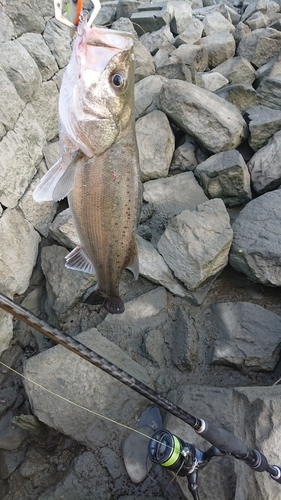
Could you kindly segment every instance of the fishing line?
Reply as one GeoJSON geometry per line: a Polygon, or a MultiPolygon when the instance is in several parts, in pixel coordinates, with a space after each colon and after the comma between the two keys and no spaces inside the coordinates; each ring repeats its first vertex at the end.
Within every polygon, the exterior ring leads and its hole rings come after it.
{"type": "MultiPolygon", "coordinates": [[[[2,365],[22,378],[33,384],[54,396],[60,399],[92,414],[110,422],[119,426],[125,428],[138,434],[148,439],[148,440],[152,439],[152,438],[144,433],[127,425],[117,421],[111,418],[94,411],[59,394],[43,386],[37,382],[22,374],[8,365],[1,361],[0,360],[0,364],[2,365]]],[[[158,440],[153,439],[153,440],[161,444],[158,440]]],[[[169,446],[170,450],[173,448],[169,446]]]]}

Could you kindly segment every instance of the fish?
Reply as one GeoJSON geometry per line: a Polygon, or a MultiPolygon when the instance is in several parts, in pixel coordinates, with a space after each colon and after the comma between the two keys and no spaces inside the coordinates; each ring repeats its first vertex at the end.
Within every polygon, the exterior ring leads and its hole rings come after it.
{"type": "Polygon", "coordinates": [[[119,288],[122,272],[127,268],[133,272],[134,278],[138,278],[139,268],[136,239],[136,231],[139,219],[142,196],[138,151],[135,130],[134,103],[134,68],[133,39],[130,33],[111,30],[106,28],[88,27],[86,21],[82,18],[79,23],[71,57],[63,78],[59,100],[59,131],[61,158],[45,175],[33,193],[33,198],[38,202],[63,199],[67,196],[70,209],[80,242],[66,257],[66,267],[96,275],[97,285],[85,302],[89,304],[102,304],[110,314],[122,314],[126,308],[120,296],[119,288]]]}

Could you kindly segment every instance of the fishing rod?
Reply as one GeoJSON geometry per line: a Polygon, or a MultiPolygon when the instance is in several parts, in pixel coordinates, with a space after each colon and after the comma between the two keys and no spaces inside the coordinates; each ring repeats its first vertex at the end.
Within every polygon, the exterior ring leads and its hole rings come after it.
{"type": "Polygon", "coordinates": [[[205,466],[213,456],[228,454],[244,462],[256,472],[267,472],[273,480],[281,484],[281,468],[276,465],[269,465],[266,457],[258,450],[250,449],[239,439],[233,434],[228,431],[202,419],[195,417],[165,398],[149,387],[80,342],[44,321],[6,296],[0,293],[0,307],[4,310],[42,333],[55,342],[62,345],[76,354],[99,368],[168,412],[172,414],[193,428],[195,432],[213,445],[207,452],[202,452],[193,446],[185,442],[165,429],[156,432],[151,438],[148,449],[148,455],[151,460],[171,470],[177,470],[179,475],[187,475],[190,490],[195,500],[199,499],[197,489],[197,479],[198,471],[205,466]]]}

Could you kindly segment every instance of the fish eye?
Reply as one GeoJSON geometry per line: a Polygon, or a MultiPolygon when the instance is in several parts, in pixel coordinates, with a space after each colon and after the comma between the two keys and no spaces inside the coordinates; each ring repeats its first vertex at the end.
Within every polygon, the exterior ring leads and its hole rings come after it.
{"type": "Polygon", "coordinates": [[[115,89],[118,91],[124,91],[126,87],[126,83],[127,83],[125,75],[122,73],[115,73],[111,75],[111,83],[114,89],[115,89]]]}

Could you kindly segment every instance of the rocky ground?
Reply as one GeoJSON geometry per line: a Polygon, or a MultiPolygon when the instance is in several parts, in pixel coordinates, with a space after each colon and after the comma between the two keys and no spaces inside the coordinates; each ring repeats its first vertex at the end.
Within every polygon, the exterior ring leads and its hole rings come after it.
{"type": "MultiPolygon", "coordinates": [[[[70,55],[69,31],[53,19],[53,1],[0,1],[0,77],[2,97],[0,101],[0,235],[0,291],[44,319],[68,333],[194,415],[216,422],[267,455],[271,464],[280,464],[280,385],[273,385],[280,378],[281,318],[280,304],[281,270],[281,190],[281,108],[280,101],[281,2],[262,0],[217,3],[213,0],[141,2],[122,0],[104,3],[96,23],[133,32],[135,39],[135,87],[136,129],[143,185],[143,205],[137,239],[140,263],[140,279],[135,282],[126,270],[120,288],[127,310],[120,316],[107,315],[103,309],[81,303],[95,282],[95,277],[64,268],[64,257],[77,243],[77,236],[66,201],[36,204],[31,196],[42,175],[59,159],[57,103],[62,76],[70,55]]],[[[144,414],[150,403],[88,363],[0,310],[0,421],[0,499],[15,500],[36,499],[131,500],[135,498],[190,499],[186,479],[174,478],[166,471],[154,466],[147,477],[146,464],[147,438],[132,431],[138,428],[148,436],[161,425],[204,450],[207,444],[180,420],[163,413],[158,421],[144,414]],[[27,380],[7,367],[22,373],[27,380]]],[[[215,497],[219,500],[277,500],[281,487],[265,474],[258,474],[229,457],[215,458],[199,477],[202,499],[215,497]]]]}

